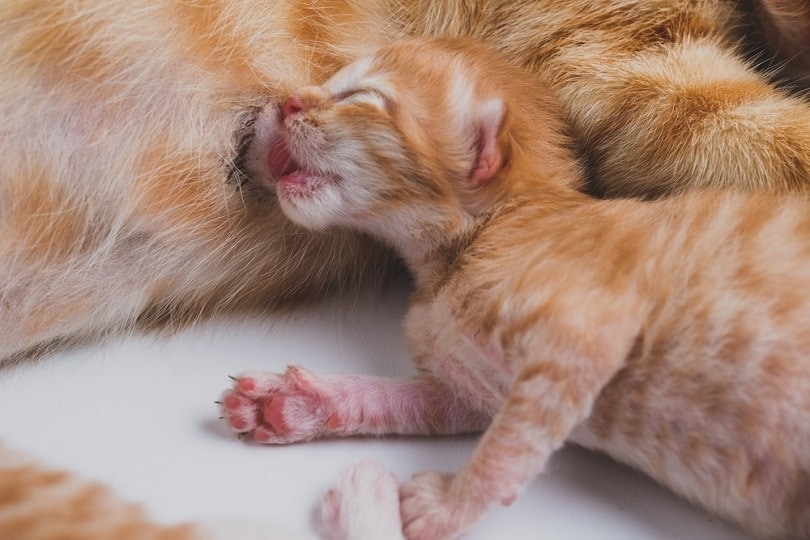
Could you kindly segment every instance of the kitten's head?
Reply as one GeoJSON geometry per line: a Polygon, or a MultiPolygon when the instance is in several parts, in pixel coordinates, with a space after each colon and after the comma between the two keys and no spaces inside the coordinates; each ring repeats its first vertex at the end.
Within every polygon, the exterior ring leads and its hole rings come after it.
{"type": "MultiPolygon", "coordinates": [[[[270,150],[269,163],[278,178],[275,186],[282,207],[289,217],[305,227],[320,228],[335,225],[356,227],[385,237],[430,222],[439,224],[482,212],[509,194],[549,178],[537,178],[525,157],[537,149],[539,162],[550,161],[555,172],[564,161],[566,170],[573,170],[556,103],[534,79],[491,52],[466,40],[406,40],[345,67],[321,87],[304,87],[293,94],[281,105],[282,139],[270,150]]],[[[569,177],[554,182],[572,183],[569,177]]]]}

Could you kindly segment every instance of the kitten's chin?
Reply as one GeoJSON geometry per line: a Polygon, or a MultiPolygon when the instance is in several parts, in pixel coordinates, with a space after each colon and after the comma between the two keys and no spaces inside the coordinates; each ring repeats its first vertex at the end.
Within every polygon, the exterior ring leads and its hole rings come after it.
{"type": "Polygon", "coordinates": [[[323,191],[330,187],[336,188],[338,183],[338,179],[334,177],[313,173],[300,168],[280,175],[276,181],[276,190],[280,197],[284,197],[290,199],[304,201],[310,199],[315,199],[319,197],[323,191]]]}
{"type": "Polygon", "coordinates": [[[276,183],[276,194],[282,210],[294,223],[310,229],[322,230],[334,225],[339,217],[340,209],[342,205],[337,179],[331,177],[316,175],[303,170],[297,170],[279,177],[276,183]]]}

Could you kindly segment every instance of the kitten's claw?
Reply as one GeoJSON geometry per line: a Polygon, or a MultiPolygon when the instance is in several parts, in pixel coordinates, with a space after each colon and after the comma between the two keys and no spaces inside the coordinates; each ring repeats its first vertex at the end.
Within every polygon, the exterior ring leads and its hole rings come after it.
{"type": "Polygon", "coordinates": [[[318,386],[313,376],[303,369],[290,366],[284,374],[260,372],[247,373],[233,379],[234,383],[232,389],[225,392],[221,399],[223,413],[231,428],[242,434],[251,434],[254,440],[263,444],[284,444],[306,440],[327,434],[331,424],[331,412],[334,408],[326,395],[318,386]]]}

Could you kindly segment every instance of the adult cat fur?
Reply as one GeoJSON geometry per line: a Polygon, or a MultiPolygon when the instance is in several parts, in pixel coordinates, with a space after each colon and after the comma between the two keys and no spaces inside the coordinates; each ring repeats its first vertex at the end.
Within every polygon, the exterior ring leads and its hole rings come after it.
{"type": "MultiPolygon", "coordinates": [[[[105,487],[64,471],[49,468],[3,445],[0,453],[0,538],[11,540],[293,540],[312,539],[312,535],[291,532],[267,523],[254,523],[243,519],[169,525],[151,520],[139,506],[121,499],[105,487]]],[[[400,535],[401,525],[398,508],[398,480],[377,463],[366,461],[348,469],[324,496],[320,508],[322,538],[334,540],[393,539],[400,535]]]]}
{"type": "Polygon", "coordinates": [[[273,306],[294,298],[317,298],[326,291],[347,288],[391,263],[388,254],[361,236],[306,234],[282,217],[273,199],[253,187],[243,162],[257,111],[299,85],[320,82],[350,59],[408,34],[470,35],[482,39],[540,75],[566,98],[566,110],[593,173],[593,190],[610,195],[656,195],[709,182],[760,189],[806,189],[810,107],[800,96],[806,87],[806,15],[799,0],[753,2],[662,0],[543,0],[447,2],[375,0],[251,2],[243,0],[37,2],[33,0],[1,0],[0,5],[0,307],[0,359],[22,359],[33,351],[137,325],[178,325],[218,311],[273,306]],[[773,83],[786,80],[797,86],[793,95],[773,83]],[[796,51],[782,60],[787,45],[796,51]]]}
{"type": "Polygon", "coordinates": [[[810,104],[779,89],[751,65],[772,69],[775,80],[788,76],[771,63],[765,42],[743,41],[747,35],[769,35],[779,51],[783,41],[800,44],[808,18],[782,16],[787,1],[765,2],[749,12],[741,3],[716,0],[431,2],[376,0],[253,2],[242,0],[100,2],[0,1],[0,236],[0,358],[19,357],[36,348],[140,324],[180,324],[217,311],[272,306],[293,298],[317,298],[328,290],[347,288],[391,263],[389,256],[362,236],[340,233],[308,235],[282,217],[273,199],[250,188],[260,171],[244,166],[253,133],[252,123],[262,106],[301,84],[318,83],[352,57],[408,34],[468,35],[481,39],[538,74],[560,94],[592,174],[592,190],[606,194],[651,196],[709,184],[779,191],[806,189],[810,158],[810,104]],[[741,54],[742,46],[761,55],[750,62],[741,54]],[[776,28],[780,33],[752,31],[758,27],[776,28]]]}

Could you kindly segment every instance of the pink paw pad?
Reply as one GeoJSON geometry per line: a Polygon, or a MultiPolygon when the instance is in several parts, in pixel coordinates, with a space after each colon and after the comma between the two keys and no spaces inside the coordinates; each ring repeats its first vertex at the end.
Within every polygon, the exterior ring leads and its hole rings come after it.
{"type": "Polygon", "coordinates": [[[248,376],[237,379],[235,386],[236,390],[242,392],[253,392],[256,388],[256,381],[251,377],[248,376]]]}
{"type": "Polygon", "coordinates": [[[278,394],[271,397],[263,407],[262,414],[264,420],[272,430],[280,435],[287,435],[291,431],[284,414],[284,407],[288,399],[286,395],[282,394],[278,394]]]}
{"type": "Polygon", "coordinates": [[[285,374],[265,373],[249,373],[235,379],[232,388],[223,394],[220,401],[224,417],[233,430],[251,434],[256,442],[266,444],[282,444],[310,439],[323,434],[330,429],[334,429],[334,419],[329,423],[329,418],[337,418],[327,396],[315,383],[315,376],[299,368],[289,366],[285,374]]]}
{"type": "Polygon", "coordinates": [[[246,432],[252,430],[256,425],[255,405],[253,401],[242,395],[233,391],[229,391],[224,394],[220,401],[225,417],[232,428],[239,432],[246,432]]]}

